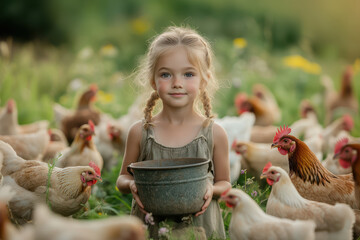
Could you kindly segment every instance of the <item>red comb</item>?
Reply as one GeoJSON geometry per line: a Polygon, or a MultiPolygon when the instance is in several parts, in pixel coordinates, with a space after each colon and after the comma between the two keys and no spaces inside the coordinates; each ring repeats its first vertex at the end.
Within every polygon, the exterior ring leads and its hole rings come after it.
{"type": "Polygon", "coordinates": [[[345,146],[349,141],[349,139],[345,137],[346,138],[343,138],[339,139],[335,145],[334,152],[334,154],[336,154],[340,152],[343,146],[345,146]]]}
{"type": "Polygon", "coordinates": [[[90,161],[89,166],[93,168],[96,174],[100,176],[101,175],[101,171],[99,167],[94,163],[96,162],[91,162],[90,161]]]}
{"type": "Polygon", "coordinates": [[[92,120],[90,120],[89,119],[88,124],[93,132],[95,131],[95,126],[92,120]]]}
{"type": "Polygon", "coordinates": [[[262,173],[263,173],[267,172],[270,167],[272,167],[272,163],[270,162],[268,162],[263,169],[262,173]]]}
{"type": "Polygon", "coordinates": [[[351,79],[353,76],[353,70],[351,65],[349,66],[348,66],[344,72],[343,77],[345,79],[351,79]]]}
{"type": "Polygon", "coordinates": [[[236,147],[237,141],[235,138],[231,146],[232,149],[235,149],[236,147]]]}
{"type": "Polygon", "coordinates": [[[13,112],[15,104],[15,101],[13,99],[9,99],[7,103],[7,110],[9,113],[13,112]]]}
{"type": "Polygon", "coordinates": [[[280,125],[280,127],[277,132],[275,136],[274,135],[273,143],[275,143],[279,141],[281,137],[282,137],[289,134],[291,132],[291,128],[288,128],[290,127],[284,125],[283,129],[280,125]]]}
{"type": "Polygon", "coordinates": [[[237,107],[241,105],[243,102],[247,100],[247,98],[248,98],[246,93],[240,93],[236,95],[235,100],[234,102],[237,107]]]}
{"type": "Polygon", "coordinates": [[[89,89],[95,92],[98,90],[98,86],[95,84],[91,84],[89,88],[91,88],[89,89]]]}
{"type": "Polygon", "coordinates": [[[346,114],[343,117],[344,126],[344,130],[349,131],[351,131],[354,126],[354,122],[352,117],[350,116],[352,115],[346,114]]]}
{"type": "Polygon", "coordinates": [[[230,188],[226,190],[221,194],[221,197],[223,197],[233,188],[230,188]]]}

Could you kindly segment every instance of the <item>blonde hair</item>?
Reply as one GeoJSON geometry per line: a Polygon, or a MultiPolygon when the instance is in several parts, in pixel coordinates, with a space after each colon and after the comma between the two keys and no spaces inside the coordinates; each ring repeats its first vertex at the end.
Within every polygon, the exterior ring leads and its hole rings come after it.
{"type": "MultiPolygon", "coordinates": [[[[160,57],[166,52],[174,47],[180,46],[184,46],[188,53],[189,61],[196,66],[199,70],[201,78],[201,86],[207,86],[204,88],[201,87],[199,97],[196,101],[196,108],[200,113],[202,108],[207,118],[212,118],[211,99],[214,92],[218,89],[218,84],[215,78],[213,63],[213,53],[209,42],[200,35],[193,29],[181,27],[169,27],[161,34],[154,38],[149,47],[147,54],[140,65],[137,75],[137,79],[141,85],[145,86],[149,89],[152,89],[151,86],[155,81],[155,67],[160,57]],[[199,103],[199,100],[202,102],[202,107],[199,103]],[[206,84],[204,85],[204,80],[206,84]]],[[[145,125],[143,126],[147,129],[151,123],[153,110],[159,97],[156,91],[151,94],[151,95],[146,104],[144,111],[145,125]]]]}

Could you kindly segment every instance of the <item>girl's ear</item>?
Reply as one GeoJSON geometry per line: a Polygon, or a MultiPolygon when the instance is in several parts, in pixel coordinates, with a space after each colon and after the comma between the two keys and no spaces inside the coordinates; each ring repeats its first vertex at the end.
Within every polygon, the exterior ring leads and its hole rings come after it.
{"type": "Polygon", "coordinates": [[[151,83],[151,87],[154,88],[152,89],[156,91],[156,85],[155,80],[152,80],[151,83]]]}

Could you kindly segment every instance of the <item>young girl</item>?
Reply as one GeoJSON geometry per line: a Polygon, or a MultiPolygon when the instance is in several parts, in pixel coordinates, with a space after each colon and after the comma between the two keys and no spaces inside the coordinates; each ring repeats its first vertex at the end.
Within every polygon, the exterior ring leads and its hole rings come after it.
{"type": "Polygon", "coordinates": [[[204,204],[199,212],[195,214],[193,221],[195,225],[205,228],[207,237],[214,236],[220,238],[225,238],[224,226],[219,206],[216,200],[222,192],[231,187],[229,173],[228,146],[227,137],[223,128],[213,122],[211,108],[210,95],[217,86],[213,73],[212,58],[212,53],[209,43],[195,31],[187,28],[171,27],[155,38],[149,48],[148,53],[139,74],[141,80],[150,84],[153,92],[148,100],[144,111],[145,119],[134,124],[129,130],[123,164],[117,182],[117,187],[123,193],[132,193],[135,200],[131,214],[141,217],[144,221],[144,209],[138,195],[134,179],[126,170],[127,166],[134,162],[157,159],[163,159],[187,157],[206,158],[212,160],[213,171],[209,171],[209,182],[204,199],[204,204]],[[162,102],[162,108],[156,116],[152,116],[152,111],[158,99],[162,102]],[[198,106],[201,100],[204,113],[203,115],[198,106]]]}

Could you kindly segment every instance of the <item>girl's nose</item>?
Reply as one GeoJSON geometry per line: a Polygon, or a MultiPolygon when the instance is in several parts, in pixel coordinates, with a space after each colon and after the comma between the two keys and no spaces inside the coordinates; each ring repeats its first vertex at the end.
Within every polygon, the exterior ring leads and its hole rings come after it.
{"type": "Polygon", "coordinates": [[[174,76],[173,79],[173,85],[172,83],[173,87],[174,88],[182,88],[182,84],[181,77],[177,76],[174,76]]]}

